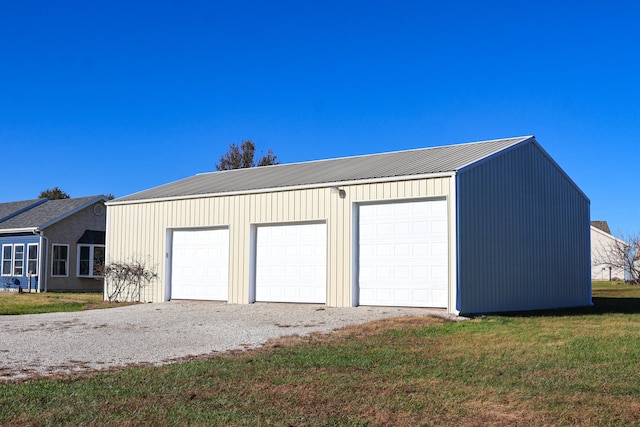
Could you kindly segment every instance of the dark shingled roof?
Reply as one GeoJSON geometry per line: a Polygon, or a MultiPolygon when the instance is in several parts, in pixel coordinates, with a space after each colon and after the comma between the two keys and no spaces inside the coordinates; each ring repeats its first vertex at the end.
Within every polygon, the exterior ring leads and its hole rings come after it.
{"type": "Polygon", "coordinates": [[[591,225],[609,234],[611,234],[610,228],[609,227],[607,221],[602,221],[598,220],[600,221],[591,221],[591,225]]]}
{"type": "Polygon", "coordinates": [[[270,166],[205,173],[197,175],[117,199],[109,203],[158,199],[167,199],[229,193],[239,193],[291,187],[331,185],[339,183],[376,179],[454,172],[517,144],[532,139],[532,136],[512,138],[394,152],[270,166]]]}
{"type": "Polygon", "coordinates": [[[32,200],[28,200],[14,202],[0,203],[0,222],[4,221],[21,213],[25,211],[38,204],[43,203],[47,201],[47,199],[36,199],[32,200]]]}
{"type": "Polygon", "coordinates": [[[105,197],[100,195],[87,197],[51,200],[47,199],[41,199],[19,202],[0,203],[0,232],[4,230],[8,230],[36,228],[44,228],[72,214],[81,209],[101,200],[106,201],[105,197]],[[13,209],[13,214],[9,212],[13,209]]]}

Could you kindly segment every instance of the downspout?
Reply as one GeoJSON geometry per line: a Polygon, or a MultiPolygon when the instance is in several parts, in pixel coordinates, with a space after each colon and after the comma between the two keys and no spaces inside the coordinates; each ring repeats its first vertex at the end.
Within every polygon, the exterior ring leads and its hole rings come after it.
{"type": "Polygon", "coordinates": [[[43,287],[44,292],[47,292],[47,276],[46,272],[48,249],[48,239],[41,230],[36,229],[32,232],[40,237],[39,246],[41,253],[38,258],[38,268],[39,276],[38,291],[39,293],[43,287]],[[44,265],[43,262],[43,257],[44,259],[44,265]],[[41,249],[44,248],[44,250],[41,249]]]}

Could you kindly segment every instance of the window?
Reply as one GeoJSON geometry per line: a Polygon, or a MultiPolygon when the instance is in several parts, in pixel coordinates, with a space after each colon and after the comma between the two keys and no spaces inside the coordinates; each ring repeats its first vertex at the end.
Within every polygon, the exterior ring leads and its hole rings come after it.
{"type": "Polygon", "coordinates": [[[53,244],[52,247],[53,251],[52,260],[52,276],[68,276],[68,245],[59,245],[53,244]]]}
{"type": "Polygon", "coordinates": [[[24,244],[16,244],[14,245],[8,244],[2,246],[2,276],[24,276],[24,244]]]}
{"type": "Polygon", "coordinates": [[[33,275],[39,275],[38,266],[38,244],[29,244],[27,251],[27,273],[33,275]]]}
{"type": "Polygon", "coordinates": [[[11,276],[11,269],[13,257],[13,245],[2,245],[2,276],[11,276]]]}
{"type": "Polygon", "coordinates": [[[78,245],[78,276],[87,277],[102,277],[101,268],[104,264],[105,256],[105,247],[102,245],[78,245]]]}
{"type": "Polygon", "coordinates": [[[13,276],[24,276],[24,245],[14,245],[14,253],[13,276]]]}

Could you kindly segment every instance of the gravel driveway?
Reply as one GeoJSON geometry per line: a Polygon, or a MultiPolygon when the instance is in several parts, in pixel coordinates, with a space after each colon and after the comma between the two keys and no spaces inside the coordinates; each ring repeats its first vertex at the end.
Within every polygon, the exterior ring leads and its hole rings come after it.
{"type": "Polygon", "coordinates": [[[247,305],[192,301],[174,301],[166,303],[144,304],[115,308],[78,312],[12,316],[0,316],[0,382],[36,376],[89,371],[133,364],[166,364],[181,358],[237,349],[255,348],[272,338],[288,335],[302,335],[314,332],[326,332],[349,325],[363,323],[384,318],[415,315],[446,315],[443,311],[413,308],[377,307],[332,308],[322,305],[259,303],[247,305]]]}

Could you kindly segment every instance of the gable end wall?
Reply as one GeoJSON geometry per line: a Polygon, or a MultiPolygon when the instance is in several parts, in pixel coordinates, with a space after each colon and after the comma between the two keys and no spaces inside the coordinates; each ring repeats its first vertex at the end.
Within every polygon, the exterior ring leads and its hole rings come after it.
{"type": "Polygon", "coordinates": [[[48,247],[46,260],[41,260],[46,263],[47,285],[47,291],[84,291],[99,292],[103,290],[103,280],[91,278],[77,277],[78,261],[78,241],[86,230],[106,231],[106,214],[96,215],[93,210],[95,205],[103,202],[97,202],[54,224],[44,229],[44,233],[47,238],[48,247]],[[69,244],[69,252],[68,277],[52,277],[52,257],[54,244],[69,244]]]}
{"type": "Polygon", "coordinates": [[[458,270],[457,278],[458,310],[463,313],[479,313],[584,306],[591,304],[589,214],[589,201],[535,142],[528,142],[479,165],[460,172],[457,177],[458,217],[457,229],[458,247],[458,270]]]}

